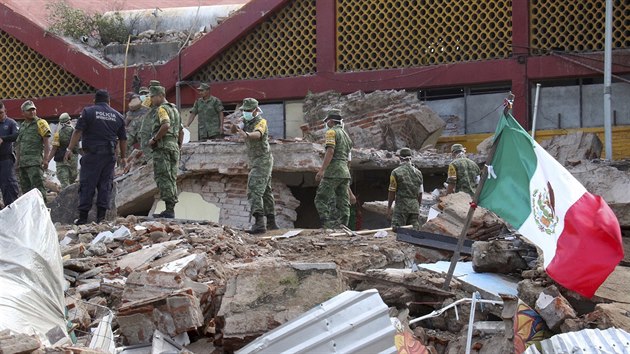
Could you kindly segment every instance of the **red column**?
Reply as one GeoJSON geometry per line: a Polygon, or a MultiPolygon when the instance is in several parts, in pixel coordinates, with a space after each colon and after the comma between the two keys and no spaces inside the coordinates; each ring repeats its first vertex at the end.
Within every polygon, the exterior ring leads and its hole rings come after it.
{"type": "Polygon", "coordinates": [[[316,69],[318,75],[325,74],[334,73],[336,69],[336,0],[317,0],[316,5],[316,69]]]}
{"type": "Polygon", "coordinates": [[[527,65],[529,53],[529,0],[512,0],[512,49],[513,57],[519,64],[516,70],[512,72],[512,90],[516,97],[513,113],[515,117],[525,129],[530,129],[529,104],[529,82],[527,70],[527,65]]]}

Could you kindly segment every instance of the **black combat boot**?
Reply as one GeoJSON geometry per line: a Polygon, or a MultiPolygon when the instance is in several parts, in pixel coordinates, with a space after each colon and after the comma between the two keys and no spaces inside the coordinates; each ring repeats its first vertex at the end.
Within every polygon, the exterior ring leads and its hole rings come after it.
{"type": "Polygon", "coordinates": [[[107,208],[97,207],[97,211],[96,222],[99,223],[103,222],[105,219],[107,208]]]}
{"type": "Polygon", "coordinates": [[[270,214],[266,216],[267,220],[266,226],[267,230],[278,230],[279,228],[275,220],[275,216],[274,214],[270,214]]]}
{"type": "Polygon", "coordinates": [[[158,214],[153,214],[153,217],[158,218],[174,218],[175,216],[174,209],[174,205],[171,205],[167,204],[165,210],[162,212],[158,214]]]}
{"type": "Polygon", "coordinates": [[[254,225],[252,225],[251,229],[246,231],[248,233],[252,234],[256,234],[265,233],[267,230],[265,226],[264,218],[263,215],[254,215],[255,219],[255,221],[254,225]]]}
{"type": "Polygon", "coordinates": [[[87,224],[88,215],[88,211],[79,211],[79,218],[74,220],[74,224],[77,225],[82,225],[87,224]]]}

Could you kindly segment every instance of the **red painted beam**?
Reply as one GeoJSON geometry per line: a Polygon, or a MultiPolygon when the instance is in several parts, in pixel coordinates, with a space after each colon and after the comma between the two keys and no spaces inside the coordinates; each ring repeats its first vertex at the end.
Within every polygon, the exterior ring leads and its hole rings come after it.
{"type": "Polygon", "coordinates": [[[193,74],[220,54],[232,44],[248,34],[250,30],[286,5],[291,0],[253,0],[238,10],[238,12],[227,19],[222,23],[190,46],[183,49],[180,54],[181,58],[175,57],[165,64],[157,68],[160,81],[168,90],[172,89],[177,81],[179,68],[181,65],[181,77],[185,78],[193,74]]]}
{"type": "MultiPolygon", "coordinates": [[[[39,117],[49,119],[56,119],[60,114],[65,112],[70,114],[73,117],[77,117],[85,106],[93,105],[94,95],[76,95],[74,96],[68,96],[41,98],[32,99],[37,108],[37,113],[39,117]]],[[[13,99],[11,100],[3,100],[9,117],[16,119],[22,119],[21,105],[27,99],[13,99]]]]}
{"type": "MultiPolygon", "coordinates": [[[[302,77],[239,81],[215,83],[212,87],[212,93],[226,103],[234,103],[239,102],[246,97],[254,97],[264,102],[279,101],[287,99],[303,99],[308,92],[320,92],[328,90],[335,90],[342,93],[349,93],[361,90],[367,92],[377,90],[430,88],[454,86],[465,86],[481,84],[492,82],[510,82],[512,78],[512,72],[519,68],[519,64],[513,59],[460,63],[456,65],[452,64],[425,67],[345,73],[328,73],[302,77]]],[[[193,89],[182,89],[182,104],[191,105],[196,97],[193,89]]]]}
{"type": "Polygon", "coordinates": [[[318,74],[328,73],[332,73],[336,71],[336,42],[337,44],[336,31],[337,26],[336,17],[336,1],[320,1],[316,1],[316,70],[318,74]]]}
{"type": "MultiPolygon", "coordinates": [[[[531,80],[539,80],[599,76],[603,75],[603,55],[598,53],[584,56],[596,60],[591,60],[574,55],[566,54],[561,55],[571,60],[566,60],[556,55],[540,56],[535,56],[529,57],[527,65],[528,67],[528,78],[531,80]],[[601,70],[596,71],[571,61],[577,61],[601,70]]],[[[613,61],[615,64],[612,68],[613,74],[621,74],[630,73],[630,54],[623,52],[613,53],[613,61]]]]}
{"type": "Polygon", "coordinates": [[[109,76],[109,67],[96,59],[83,53],[77,48],[51,33],[43,29],[19,13],[14,11],[6,5],[0,2],[0,12],[2,15],[2,21],[0,21],[0,28],[40,54],[63,68],[67,71],[93,86],[98,87],[103,81],[103,77],[109,76]]]}
{"type": "Polygon", "coordinates": [[[512,51],[514,56],[525,55],[529,53],[529,0],[512,0],[512,51]]]}

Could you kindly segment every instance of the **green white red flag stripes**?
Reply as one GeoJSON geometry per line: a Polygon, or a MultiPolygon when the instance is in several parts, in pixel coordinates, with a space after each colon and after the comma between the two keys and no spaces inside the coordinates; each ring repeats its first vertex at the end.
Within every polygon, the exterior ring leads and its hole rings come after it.
{"type": "Polygon", "coordinates": [[[543,251],[545,269],[548,275],[561,285],[590,298],[604,281],[623,257],[623,250],[620,227],[615,215],[602,198],[591,194],[559,163],[531,138],[510,113],[502,115],[495,134],[497,145],[491,164],[495,179],[490,172],[480,194],[478,204],[493,211],[517,229],[520,233],[543,251]]]}

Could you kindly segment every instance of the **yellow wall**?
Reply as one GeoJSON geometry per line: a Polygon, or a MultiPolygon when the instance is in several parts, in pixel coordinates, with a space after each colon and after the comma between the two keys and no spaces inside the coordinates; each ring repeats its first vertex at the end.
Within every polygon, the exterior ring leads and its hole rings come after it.
{"type": "MultiPolygon", "coordinates": [[[[630,126],[619,126],[613,127],[612,138],[613,159],[617,160],[630,158],[630,126]]],[[[466,147],[468,152],[476,152],[477,145],[493,134],[487,134],[474,134],[455,136],[449,136],[441,137],[438,141],[438,145],[444,145],[449,146],[456,143],[462,144],[466,147]]],[[[542,130],[536,132],[536,141],[541,142],[541,141],[550,139],[554,136],[563,135],[580,131],[596,133],[604,145],[604,127],[599,128],[562,129],[558,130],[542,130]]],[[[602,150],[602,158],[605,158],[605,152],[602,150]]]]}

